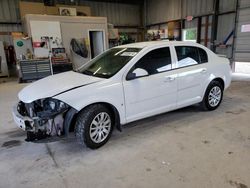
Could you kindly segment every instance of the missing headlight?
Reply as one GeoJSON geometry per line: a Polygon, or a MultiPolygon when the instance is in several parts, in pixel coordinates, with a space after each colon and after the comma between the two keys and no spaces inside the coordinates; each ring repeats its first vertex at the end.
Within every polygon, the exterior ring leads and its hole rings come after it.
{"type": "Polygon", "coordinates": [[[51,98],[47,98],[45,99],[41,99],[29,104],[29,106],[32,110],[34,115],[32,118],[34,122],[33,126],[26,125],[31,128],[28,130],[29,134],[34,136],[29,136],[27,134],[27,140],[31,141],[37,139],[44,138],[44,136],[55,136],[55,135],[59,136],[63,134],[63,126],[65,113],[68,111],[69,107],[67,104],[59,100],[51,98]],[[39,137],[40,133],[42,133],[43,137],[39,137]]]}
{"type": "Polygon", "coordinates": [[[49,98],[44,100],[43,101],[43,111],[48,111],[53,113],[54,112],[61,112],[68,108],[68,105],[56,99],[49,98]]]}

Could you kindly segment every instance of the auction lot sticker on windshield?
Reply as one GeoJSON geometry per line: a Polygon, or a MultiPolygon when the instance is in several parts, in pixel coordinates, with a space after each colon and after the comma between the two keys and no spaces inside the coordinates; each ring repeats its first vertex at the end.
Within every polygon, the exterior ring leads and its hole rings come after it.
{"type": "Polygon", "coordinates": [[[128,56],[133,57],[138,53],[136,52],[124,52],[119,56],[128,56]]]}

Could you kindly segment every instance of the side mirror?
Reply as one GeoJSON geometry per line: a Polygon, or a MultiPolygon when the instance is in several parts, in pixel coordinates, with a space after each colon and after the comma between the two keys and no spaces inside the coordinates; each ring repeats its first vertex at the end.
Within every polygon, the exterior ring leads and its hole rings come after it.
{"type": "Polygon", "coordinates": [[[136,78],[147,76],[150,74],[144,69],[140,68],[136,68],[135,70],[127,75],[127,80],[132,80],[136,78]]]}

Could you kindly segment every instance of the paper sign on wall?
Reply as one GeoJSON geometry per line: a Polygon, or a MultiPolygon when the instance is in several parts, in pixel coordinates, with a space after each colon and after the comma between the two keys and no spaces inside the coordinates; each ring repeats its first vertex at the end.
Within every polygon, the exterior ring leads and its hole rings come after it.
{"type": "Polygon", "coordinates": [[[250,24],[245,24],[247,25],[242,25],[241,28],[241,32],[250,32],[250,24]]]}

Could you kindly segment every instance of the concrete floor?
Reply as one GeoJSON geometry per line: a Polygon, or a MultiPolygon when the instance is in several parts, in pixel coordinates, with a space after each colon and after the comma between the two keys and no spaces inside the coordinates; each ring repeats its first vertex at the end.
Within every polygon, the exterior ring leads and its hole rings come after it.
{"type": "MultiPolygon", "coordinates": [[[[196,107],[190,107],[143,120],[127,125],[122,132],[114,131],[110,141],[103,147],[97,150],[91,150],[78,145],[73,137],[67,140],[57,140],[43,141],[39,143],[28,143],[24,141],[25,133],[16,127],[11,116],[11,108],[17,99],[17,92],[26,84],[18,84],[14,81],[9,81],[0,85],[0,188],[13,187],[23,188],[66,187],[97,188],[102,187],[106,188],[115,187],[123,188],[132,187],[145,188],[149,187],[192,188],[220,188],[224,187],[241,188],[250,188],[250,90],[250,81],[235,81],[226,92],[220,108],[212,112],[202,112],[196,107]]],[[[247,76],[242,80],[250,80],[247,76]]]]}

